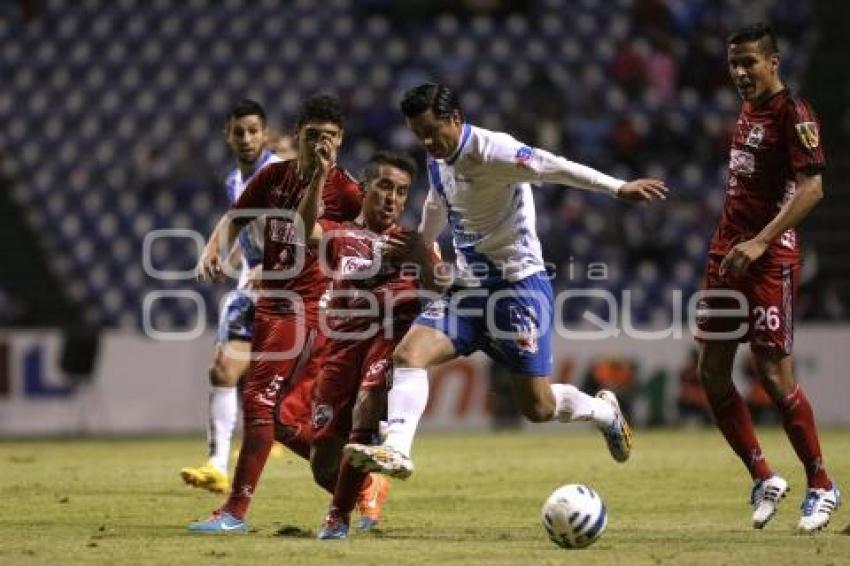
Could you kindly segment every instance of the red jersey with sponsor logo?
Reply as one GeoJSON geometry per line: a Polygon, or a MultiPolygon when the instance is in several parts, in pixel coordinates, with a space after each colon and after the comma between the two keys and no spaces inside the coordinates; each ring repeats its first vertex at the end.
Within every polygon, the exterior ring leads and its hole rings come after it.
{"type": "MultiPolygon", "coordinates": [[[[794,193],[796,173],[818,174],[825,169],[825,160],[820,138],[820,127],[817,117],[807,101],[783,89],[755,108],[749,101],[744,103],[737,122],[730,153],[729,174],[723,212],[709,250],[712,255],[725,256],[732,247],[757,235],[777,214],[781,207],[794,193]]],[[[795,229],[791,228],[774,241],[759,261],[798,264],[800,258],[798,238],[795,229]]]]}
{"type": "Polygon", "coordinates": [[[421,310],[421,301],[416,292],[419,288],[419,266],[395,261],[375,261],[376,257],[380,258],[382,243],[390,233],[406,232],[398,226],[392,226],[380,234],[371,231],[356,222],[337,223],[323,219],[321,223],[323,230],[323,247],[332,280],[327,310],[329,327],[336,330],[364,330],[374,323],[389,320],[398,325],[392,334],[403,333],[421,310]]]}
{"type": "MultiPolygon", "coordinates": [[[[263,258],[263,292],[285,291],[297,293],[303,302],[307,320],[314,324],[317,320],[318,301],[326,288],[326,278],[319,265],[315,251],[304,245],[304,239],[298,237],[294,221],[298,205],[310,182],[300,179],[297,173],[296,159],[268,165],[256,173],[232,208],[237,211],[247,209],[276,209],[284,213],[278,216],[272,211],[266,212],[263,258]]],[[[335,167],[330,173],[323,189],[319,213],[321,217],[336,221],[352,220],[359,215],[362,202],[362,193],[356,181],[343,169],[335,167]]],[[[281,314],[290,314],[294,312],[291,299],[266,295],[260,297],[257,308],[281,314]]]]}

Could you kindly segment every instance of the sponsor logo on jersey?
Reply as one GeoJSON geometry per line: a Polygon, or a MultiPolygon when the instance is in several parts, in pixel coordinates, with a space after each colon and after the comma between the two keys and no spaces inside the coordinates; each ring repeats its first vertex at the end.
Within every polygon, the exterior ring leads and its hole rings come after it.
{"type": "Polygon", "coordinates": [[[795,124],[795,128],[799,138],[804,147],[811,151],[817,148],[819,144],[819,136],[817,124],[814,122],[804,122],[795,124]]]}
{"type": "Polygon", "coordinates": [[[269,233],[271,241],[282,243],[297,243],[297,231],[293,222],[287,219],[273,218],[269,220],[269,233]]]}
{"type": "Polygon", "coordinates": [[[730,155],[730,170],[736,174],[750,175],[755,172],[755,158],[753,154],[746,151],[744,151],[732,148],[730,155]]]}
{"type": "Polygon", "coordinates": [[[372,267],[373,262],[371,259],[353,256],[345,256],[340,259],[340,273],[344,276],[369,271],[372,267]]]}
{"type": "Polygon", "coordinates": [[[765,130],[764,126],[761,124],[754,124],[750,130],[745,141],[745,145],[754,148],[758,148],[761,144],[764,138],[765,130]]]}

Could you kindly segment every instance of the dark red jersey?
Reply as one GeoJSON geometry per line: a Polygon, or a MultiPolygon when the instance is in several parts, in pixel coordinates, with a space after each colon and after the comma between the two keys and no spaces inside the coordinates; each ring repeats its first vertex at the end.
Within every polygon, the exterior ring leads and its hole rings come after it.
{"type": "MultiPolygon", "coordinates": [[[[303,237],[299,238],[294,221],[298,205],[310,182],[299,179],[296,169],[296,160],[291,160],[268,165],[255,174],[232,209],[236,211],[250,209],[266,209],[263,258],[263,294],[258,302],[258,309],[284,314],[292,313],[294,304],[291,299],[284,296],[276,297],[270,294],[283,291],[297,294],[304,303],[307,320],[312,323],[316,322],[318,303],[326,287],[327,280],[320,267],[315,251],[306,246],[303,237]],[[286,211],[286,215],[275,215],[274,210],[286,211]]],[[[362,202],[362,193],[356,181],[345,170],[335,167],[330,173],[323,189],[319,216],[335,221],[352,220],[359,215],[362,202]]]]}
{"type": "Polygon", "coordinates": [[[332,280],[328,305],[328,323],[330,328],[337,330],[361,330],[376,322],[380,323],[391,320],[400,329],[405,329],[421,310],[421,301],[418,295],[420,267],[414,264],[388,260],[376,262],[375,257],[380,258],[382,243],[390,233],[404,233],[400,227],[394,225],[379,235],[354,222],[337,223],[321,219],[324,236],[323,248],[332,280]],[[366,309],[372,309],[367,315],[366,309]]]}
{"type": "MultiPolygon", "coordinates": [[[[757,107],[748,102],[744,103],[737,122],[730,153],[729,174],[723,212],[710,247],[710,254],[725,256],[733,246],[757,235],[777,214],[781,207],[794,193],[796,172],[816,174],[825,170],[825,160],[820,138],[820,127],[817,117],[807,101],[784,89],[757,107]]],[[[766,263],[798,264],[800,256],[797,232],[792,227],[773,242],[760,260],[766,263]]]]}

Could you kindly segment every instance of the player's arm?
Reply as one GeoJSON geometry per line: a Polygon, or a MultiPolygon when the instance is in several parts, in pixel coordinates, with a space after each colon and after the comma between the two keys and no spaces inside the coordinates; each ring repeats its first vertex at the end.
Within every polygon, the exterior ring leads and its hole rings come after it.
{"type": "Polygon", "coordinates": [[[315,153],[315,171],[308,187],[300,201],[297,210],[297,214],[303,225],[304,232],[307,236],[308,242],[316,238],[315,230],[319,227],[319,238],[321,238],[321,229],[318,224],[318,211],[323,189],[336,160],[336,149],[329,138],[324,137],[312,148],[315,153]]]}
{"type": "Polygon", "coordinates": [[[249,211],[260,209],[265,205],[264,197],[271,179],[271,168],[267,166],[258,172],[251,180],[237,201],[227,213],[223,215],[217,224],[202,251],[196,270],[196,277],[202,281],[211,281],[219,279],[222,273],[222,265],[221,254],[228,254],[227,261],[231,254],[240,230],[249,222],[260,216],[259,214],[248,214],[249,211]],[[233,212],[237,210],[244,211],[237,216],[233,212]]]}
{"type": "Polygon", "coordinates": [[[226,260],[227,264],[231,269],[236,270],[241,269],[241,263],[243,258],[242,247],[237,240],[231,248],[227,256],[226,260]]]}
{"type": "Polygon", "coordinates": [[[203,249],[196,270],[196,277],[202,281],[213,281],[219,279],[222,273],[222,266],[220,254],[220,250],[232,250],[240,229],[243,224],[237,221],[242,219],[232,218],[229,212],[220,219],[203,249]]]}
{"type": "Polygon", "coordinates": [[[439,293],[444,292],[447,282],[437,277],[436,266],[441,263],[441,258],[438,244],[434,242],[427,242],[423,234],[416,232],[406,232],[402,234],[394,234],[385,241],[383,248],[384,257],[381,261],[391,261],[400,259],[406,264],[414,264],[419,266],[418,273],[420,286],[425,289],[439,293]]]}
{"type": "Polygon", "coordinates": [[[423,205],[420,224],[418,230],[425,242],[429,244],[435,242],[437,238],[443,231],[448,221],[445,203],[432,186],[429,190],[423,205]]]}
{"type": "Polygon", "coordinates": [[[773,242],[788,229],[795,227],[808,215],[823,198],[822,177],[820,173],[814,174],[803,172],[798,172],[795,179],[796,187],[795,192],[781,208],[778,214],[753,238],[733,247],[721,263],[720,271],[723,275],[727,270],[736,273],[741,273],[747,270],[751,263],[761,257],[773,242]]]}
{"type": "Polygon", "coordinates": [[[662,181],[654,179],[639,179],[626,182],[608,175],[590,167],[568,160],[545,150],[524,145],[507,134],[501,134],[484,147],[484,161],[500,167],[512,182],[553,183],[593,191],[606,193],[624,200],[633,201],[665,200],[668,190],[662,181]]]}

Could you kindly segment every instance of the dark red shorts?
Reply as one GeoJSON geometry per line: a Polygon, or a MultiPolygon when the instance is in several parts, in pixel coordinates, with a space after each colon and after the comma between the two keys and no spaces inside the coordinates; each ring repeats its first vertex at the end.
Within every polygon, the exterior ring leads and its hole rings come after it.
{"type": "Polygon", "coordinates": [[[776,349],[786,354],[791,354],[793,345],[793,323],[800,269],[799,265],[783,264],[752,265],[747,273],[733,278],[729,273],[722,277],[718,270],[723,257],[710,255],[703,278],[702,295],[697,304],[697,328],[696,339],[702,341],[719,341],[736,340],[750,343],[752,349],[759,348],[776,349]],[[711,296],[719,292],[724,296],[711,296]]]}
{"type": "Polygon", "coordinates": [[[326,438],[347,438],[352,428],[352,413],[360,391],[373,390],[386,391],[392,368],[392,354],[398,340],[385,338],[382,333],[365,341],[343,340],[328,340],[322,370],[316,383],[312,421],[314,441],[326,438]]]}
{"type": "Polygon", "coordinates": [[[242,393],[243,409],[246,421],[250,419],[262,420],[273,426],[274,420],[297,430],[301,426],[309,426],[311,411],[311,398],[316,375],[321,364],[320,358],[324,340],[315,327],[308,326],[298,317],[269,314],[258,311],[255,315],[255,330],[252,346],[254,359],[244,381],[242,393]]]}

